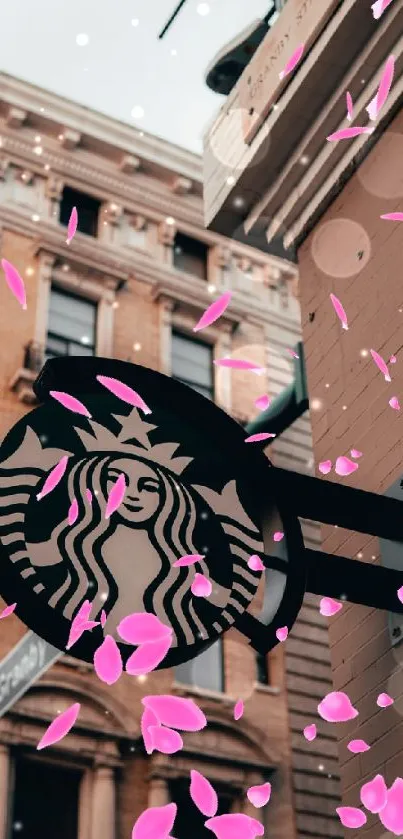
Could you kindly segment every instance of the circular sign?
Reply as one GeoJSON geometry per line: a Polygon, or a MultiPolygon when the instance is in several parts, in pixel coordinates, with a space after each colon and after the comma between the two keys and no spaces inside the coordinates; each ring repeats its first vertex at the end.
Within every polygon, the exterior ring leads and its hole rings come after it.
{"type": "Polygon", "coordinates": [[[169,667],[193,658],[233,625],[246,632],[255,647],[268,650],[275,642],[275,627],[293,624],[304,594],[303,545],[299,525],[279,510],[275,497],[275,471],[263,453],[245,442],[245,431],[218,407],[183,384],[152,370],[119,361],[87,357],[48,360],[34,388],[43,404],[21,419],[8,434],[0,449],[0,542],[3,567],[0,592],[8,602],[17,601],[17,615],[33,630],[62,651],[66,646],[72,619],[86,599],[92,603],[91,620],[99,620],[103,610],[107,623],[83,634],[70,653],[90,662],[105,632],[117,639],[124,659],[134,650],[120,639],[116,629],[123,618],[134,612],[149,611],[173,629],[172,647],[162,666],[169,667]],[[246,612],[257,592],[262,573],[249,569],[248,560],[253,553],[261,556],[269,567],[266,573],[265,622],[272,624],[269,629],[246,612]],[[150,415],[117,397],[97,380],[97,376],[109,376],[135,390],[151,409],[150,415]],[[124,475],[126,489],[119,507],[107,518],[105,514],[108,497],[119,476],[124,475]],[[64,456],[68,465],[61,480],[51,492],[38,499],[48,475],[64,456]],[[70,394],[84,404],[91,417],[70,410],[50,395],[51,390],[70,394]],[[211,582],[210,596],[194,596],[190,588],[197,572],[211,582]],[[175,567],[175,560],[190,553],[203,556],[195,566],[175,567]],[[283,558],[272,540],[274,527],[284,529],[283,558]],[[76,515],[67,515],[73,503],[76,515]]]}

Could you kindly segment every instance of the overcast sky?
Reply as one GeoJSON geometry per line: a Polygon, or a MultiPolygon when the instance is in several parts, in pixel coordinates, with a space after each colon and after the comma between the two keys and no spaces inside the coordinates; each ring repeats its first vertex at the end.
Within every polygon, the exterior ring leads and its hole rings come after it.
{"type": "Polygon", "coordinates": [[[2,0],[0,16],[1,46],[0,66],[2,70],[136,126],[199,153],[203,131],[224,99],[209,91],[204,83],[204,72],[211,59],[224,44],[255,19],[264,16],[271,0],[210,0],[202,5],[210,11],[202,16],[197,12],[201,0],[188,0],[165,38],[159,42],[158,34],[179,0],[9,0],[2,0]],[[75,38],[80,34],[89,36],[87,46],[78,46],[75,38]],[[131,112],[134,107],[140,115],[144,110],[144,116],[132,119],[131,112]]]}

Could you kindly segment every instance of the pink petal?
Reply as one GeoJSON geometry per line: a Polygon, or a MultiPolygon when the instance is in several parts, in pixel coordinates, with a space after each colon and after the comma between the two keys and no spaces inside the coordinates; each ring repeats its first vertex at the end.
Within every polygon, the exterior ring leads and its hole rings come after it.
{"type": "Polygon", "coordinates": [[[400,409],[400,404],[397,397],[392,397],[389,401],[389,406],[393,409],[397,411],[401,410],[400,409]]]}
{"type": "Polygon", "coordinates": [[[320,603],[320,614],[327,617],[330,617],[336,614],[343,608],[343,604],[334,600],[329,597],[322,597],[320,603]]]}
{"type": "Polygon", "coordinates": [[[98,382],[123,401],[133,406],[142,410],[146,414],[151,414],[151,409],[146,404],[140,395],[130,387],[117,379],[105,376],[99,375],[96,377],[98,382]]]}
{"type": "Polygon", "coordinates": [[[373,359],[375,363],[384,375],[385,381],[390,382],[391,380],[387,365],[382,357],[375,351],[371,349],[370,352],[373,359]]]}
{"type": "Polygon", "coordinates": [[[68,515],[68,522],[70,526],[74,524],[78,517],[78,512],[79,512],[77,500],[74,498],[69,508],[68,515]]]}
{"type": "Polygon", "coordinates": [[[362,753],[368,751],[371,747],[362,739],[352,739],[347,745],[347,749],[354,754],[362,753]]]}
{"type": "Polygon", "coordinates": [[[303,734],[306,740],[310,742],[314,740],[316,738],[317,734],[317,728],[315,724],[311,724],[311,725],[306,726],[303,731],[303,734]]]}
{"type": "Polygon", "coordinates": [[[143,698],[142,702],[145,707],[152,710],[161,724],[169,727],[187,731],[198,731],[205,727],[207,723],[205,715],[193,700],[181,697],[169,695],[151,695],[143,698]]]}
{"type": "Polygon", "coordinates": [[[148,732],[151,738],[153,749],[164,754],[173,754],[179,751],[183,748],[183,740],[180,734],[176,731],[158,724],[157,726],[151,726],[148,728],[148,732]]]}
{"type": "Polygon", "coordinates": [[[77,228],[78,220],[78,216],[76,207],[73,207],[70,216],[68,224],[67,233],[67,238],[66,243],[69,244],[73,238],[76,232],[77,228]]]}
{"type": "Polygon", "coordinates": [[[367,818],[364,812],[358,808],[352,807],[340,807],[335,809],[337,813],[343,826],[349,828],[360,828],[367,822],[367,818]]]}
{"type": "Polygon", "coordinates": [[[101,612],[100,621],[102,629],[103,628],[104,628],[106,623],[107,617],[105,610],[103,609],[101,612]]]}
{"type": "Polygon", "coordinates": [[[88,621],[92,608],[92,603],[88,599],[84,601],[76,614],[74,619],[76,619],[79,621],[88,621]]]}
{"type": "Polygon", "coordinates": [[[403,212],[392,212],[394,213],[385,214],[380,217],[380,218],[384,220],[399,221],[403,221],[403,212]]]}
{"type": "Polygon", "coordinates": [[[90,505],[91,503],[92,505],[92,498],[93,498],[91,490],[87,488],[86,491],[86,497],[90,505]]]}
{"type": "Polygon", "coordinates": [[[379,818],[384,827],[395,835],[400,837],[403,833],[403,778],[397,777],[387,793],[387,801],[385,805],[379,812],[379,818]]]}
{"type": "Polygon", "coordinates": [[[11,291],[22,307],[25,311],[27,309],[25,288],[23,280],[14,265],[13,265],[5,259],[1,259],[1,263],[5,276],[6,281],[11,291]]]}
{"type": "Polygon", "coordinates": [[[335,471],[337,475],[344,476],[348,476],[358,469],[359,465],[348,458],[343,456],[337,458],[335,466],[335,471]]]}
{"type": "Polygon", "coordinates": [[[15,611],[17,604],[16,602],[12,604],[7,606],[1,611],[0,616],[0,620],[5,618],[7,617],[15,611]]]}
{"type": "Polygon", "coordinates": [[[343,306],[341,302],[334,294],[330,294],[330,298],[335,311],[340,320],[342,324],[343,329],[348,330],[348,325],[347,316],[343,306]]]}
{"type": "Polygon", "coordinates": [[[215,833],[217,839],[255,839],[256,836],[263,836],[264,832],[263,826],[259,821],[241,813],[234,814],[226,814],[209,819],[205,823],[205,827],[215,833]]]}
{"type": "Polygon", "coordinates": [[[130,675],[138,676],[149,673],[155,669],[165,658],[171,645],[172,639],[171,635],[167,635],[157,641],[150,642],[140,645],[136,651],[130,656],[126,664],[126,672],[130,675]]]}
{"type": "Polygon", "coordinates": [[[323,474],[327,474],[331,471],[332,467],[332,462],[331,460],[328,460],[321,462],[318,467],[320,472],[323,474]]]}
{"type": "Polygon", "coordinates": [[[264,571],[265,567],[261,559],[258,555],[253,555],[249,558],[248,563],[248,567],[252,570],[257,572],[260,571],[264,571]]]}
{"type": "Polygon", "coordinates": [[[337,131],[327,137],[327,141],[334,142],[341,140],[353,138],[365,134],[372,134],[375,128],[369,127],[349,127],[337,131]]]}
{"type": "Polygon", "coordinates": [[[215,816],[218,808],[218,799],[217,794],[210,782],[201,774],[195,770],[191,770],[190,774],[191,778],[190,791],[190,795],[194,803],[201,813],[206,816],[211,817],[215,816]]]}
{"type": "Polygon", "coordinates": [[[252,435],[245,439],[245,443],[250,443],[263,441],[268,439],[275,438],[276,435],[272,433],[262,432],[252,435]]]}
{"type": "Polygon", "coordinates": [[[236,703],[234,707],[234,711],[233,713],[235,721],[237,721],[243,716],[244,710],[244,703],[242,699],[239,699],[236,703]]]}
{"type": "Polygon", "coordinates": [[[403,586],[397,590],[397,595],[400,602],[403,603],[403,586]]]}
{"type": "Polygon", "coordinates": [[[385,693],[380,693],[378,697],[377,698],[377,705],[382,708],[385,708],[390,706],[395,703],[393,699],[389,694],[385,693]]]}
{"type": "Polygon", "coordinates": [[[385,806],[387,802],[387,787],[382,775],[378,774],[373,780],[363,785],[360,791],[360,798],[361,802],[368,811],[374,814],[379,813],[385,806]]]}
{"type": "Polygon", "coordinates": [[[124,618],[118,625],[117,630],[123,640],[135,646],[145,643],[157,641],[167,636],[171,637],[172,633],[172,629],[164,624],[153,614],[143,612],[141,613],[133,613],[124,618]]]}
{"type": "Polygon", "coordinates": [[[276,531],[278,532],[275,532],[273,538],[274,542],[280,542],[283,540],[284,536],[284,532],[280,531],[276,531]]]}
{"type": "Polygon", "coordinates": [[[173,563],[173,567],[185,567],[190,566],[204,559],[204,555],[196,554],[188,554],[190,555],[185,555],[181,557],[173,563]]]}
{"type": "Polygon", "coordinates": [[[276,636],[279,641],[282,642],[286,640],[288,636],[288,629],[285,625],[284,627],[278,628],[276,631],[276,636]]]}
{"type": "Polygon", "coordinates": [[[211,595],[212,589],[212,585],[209,579],[202,574],[196,573],[193,581],[191,585],[191,591],[194,596],[199,597],[207,597],[211,595]]]}
{"type": "Polygon", "coordinates": [[[87,409],[79,400],[72,396],[66,393],[58,391],[50,391],[50,395],[59,402],[67,409],[82,415],[88,418],[91,418],[91,415],[87,409]]]}
{"type": "Polygon", "coordinates": [[[374,20],[378,20],[386,9],[390,4],[393,0],[378,0],[371,6],[373,13],[374,20]]]}
{"type": "Polygon", "coordinates": [[[393,81],[395,66],[395,59],[393,55],[387,59],[375,100],[373,100],[367,108],[369,114],[371,119],[376,120],[388,97],[393,81]]]}
{"type": "Polygon", "coordinates": [[[110,492],[107,500],[107,504],[105,512],[105,519],[109,518],[111,514],[117,510],[122,502],[126,491],[126,479],[124,474],[120,474],[112,488],[110,492]]]}
{"type": "Polygon", "coordinates": [[[45,481],[42,491],[37,495],[37,499],[39,500],[51,492],[58,484],[62,478],[65,472],[67,466],[68,460],[68,456],[63,456],[56,466],[52,469],[45,481]]]}
{"type": "Polygon", "coordinates": [[[363,453],[360,451],[356,449],[352,449],[350,452],[352,458],[358,459],[361,457],[363,453]]]}
{"type": "Polygon", "coordinates": [[[59,741],[67,735],[76,722],[80,709],[80,703],[75,703],[68,708],[68,709],[58,716],[53,721],[47,729],[37,746],[37,750],[41,750],[59,741]]]}
{"type": "Polygon", "coordinates": [[[123,667],[120,651],[114,639],[110,635],[106,635],[104,640],[101,645],[96,651],[94,657],[94,664],[95,670],[99,678],[108,685],[112,685],[118,680],[122,673],[123,667]]]}
{"type": "Polygon", "coordinates": [[[397,361],[397,359],[395,355],[391,355],[390,360],[389,358],[389,363],[391,364],[395,364],[397,361]]]}
{"type": "Polygon", "coordinates": [[[283,70],[279,74],[280,81],[283,79],[293,71],[300,61],[304,52],[304,44],[300,44],[295,51],[283,70]]]}
{"type": "Polygon", "coordinates": [[[265,806],[269,802],[271,795],[271,785],[268,781],[266,783],[259,785],[249,787],[247,791],[247,797],[254,807],[259,808],[265,806]]]}
{"type": "Polygon", "coordinates": [[[146,707],[142,714],[141,721],[141,731],[143,738],[144,743],[147,754],[151,754],[153,750],[153,739],[149,731],[150,727],[158,726],[158,720],[156,716],[152,710],[146,707]]]}
{"type": "Polygon", "coordinates": [[[347,119],[351,122],[353,118],[353,101],[350,92],[347,92],[346,95],[347,115],[347,119]]]}
{"type": "Polygon", "coordinates": [[[270,400],[269,396],[265,395],[262,395],[262,396],[255,400],[255,405],[258,409],[263,411],[267,409],[268,408],[270,404],[270,400]]]}
{"type": "Polygon", "coordinates": [[[353,719],[358,716],[358,712],[353,706],[347,694],[343,692],[329,692],[318,705],[318,713],[326,722],[343,722],[353,719]]]}
{"type": "Polygon", "coordinates": [[[177,804],[171,803],[161,807],[155,807],[146,809],[139,817],[135,823],[132,832],[132,839],[166,839],[172,828],[176,817],[177,809],[177,804]]]}
{"type": "Polygon", "coordinates": [[[223,359],[214,360],[214,364],[217,366],[230,368],[244,370],[259,371],[263,369],[260,366],[252,362],[240,359],[228,358],[221,358],[223,359]]]}
{"type": "Polygon", "coordinates": [[[76,616],[73,620],[71,625],[70,630],[68,641],[66,646],[66,650],[69,650],[77,641],[82,635],[86,631],[90,631],[94,628],[99,625],[99,621],[91,621],[81,620],[76,616]]]}
{"type": "Polygon", "coordinates": [[[293,349],[287,348],[287,351],[293,358],[298,359],[299,359],[299,356],[293,349]]]}
{"type": "Polygon", "coordinates": [[[193,329],[195,333],[207,327],[216,321],[225,311],[229,305],[232,297],[232,292],[226,292],[217,300],[210,305],[197,324],[193,329]]]}

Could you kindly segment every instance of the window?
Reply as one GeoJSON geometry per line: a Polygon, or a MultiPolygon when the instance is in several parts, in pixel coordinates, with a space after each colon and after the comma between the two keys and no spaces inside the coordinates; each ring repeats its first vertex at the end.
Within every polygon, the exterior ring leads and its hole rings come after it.
{"type": "Polygon", "coordinates": [[[193,660],[177,666],[175,669],[175,681],[182,684],[196,687],[217,692],[224,692],[224,672],[223,649],[222,639],[219,639],[193,660]]]}
{"type": "Polygon", "coordinates": [[[256,681],[260,684],[265,685],[269,685],[269,675],[268,656],[260,653],[256,653],[256,681]]]}
{"type": "Polygon", "coordinates": [[[172,354],[171,363],[172,377],[188,385],[198,392],[210,399],[214,399],[213,364],[213,354],[212,347],[208,344],[199,341],[177,332],[173,332],[172,337],[172,354]]]}
{"type": "Polygon", "coordinates": [[[48,316],[48,327],[45,354],[46,358],[56,357],[69,355],[78,356],[82,355],[91,356],[95,354],[96,331],[96,305],[90,301],[69,294],[55,287],[51,287],[50,302],[48,316]]]}
{"type": "MultiPolygon", "coordinates": [[[[170,790],[170,798],[177,806],[177,813],[175,819],[175,836],[179,839],[206,839],[206,829],[204,826],[206,819],[193,802],[189,794],[189,777],[172,781],[169,786],[170,790]]],[[[217,792],[218,798],[218,804],[217,815],[222,815],[231,812],[233,802],[236,795],[235,791],[227,790],[221,790],[219,785],[212,778],[212,782],[217,792]]]]}
{"type": "Polygon", "coordinates": [[[100,201],[86,194],[73,189],[69,187],[65,187],[63,191],[62,198],[60,204],[60,213],[59,218],[60,224],[67,227],[73,207],[77,208],[78,219],[77,230],[90,236],[96,237],[98,230],[98,221],[101,203],[100,201]]]}
{"type": "Polygon", "coordinates": [[[181,233],[177,233],[175,238],[174,247],[174,265],[177,269],[205,280],[207,279],[207,270],[208,246],[204,243],[187,236],[181,233]]]}
{"type": "Polygon", "coordinates": [[[42,762],[35,760],[21,760],[16,761],[15,788],[12,815],[13,836],[20,835],[29,839],[36,837],[43,839],[76,839],[78,828],[78,808],[80,773],[56,764],[42,762]]]}

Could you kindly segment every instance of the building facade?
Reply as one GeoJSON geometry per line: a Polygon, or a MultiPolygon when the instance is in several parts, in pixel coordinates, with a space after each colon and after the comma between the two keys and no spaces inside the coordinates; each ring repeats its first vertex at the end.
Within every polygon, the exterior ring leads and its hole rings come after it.
{"type": "MultiPolygon", "coordinates": [[[[300,315],[295,293],[296,266],[203,229],[201,161],[192,154],[2,74],[0,78],[0,210],[1,256],[16,265],[26,284],[28,309],[21,310],[4,282],[0,283],[0,325],[3,339],[0,366],[1,436],[36,403],[32,385],[46,357],[94,354],[131,361],[174,376],[210,398],[243,424],[256,415],[255,399],[267,391],[274,398],[292,378],[292,359],[287,351],[299,339],[300,315]],[[215,296],[231,288],[234,299],[224,316],[196,340],[191,329],[215,296]],[[214,367],[213,359],[239,353],[267,368],[266,379],[214,367]],[[73,205],[78,208],[78,230],[70,245],[66,245],[66,227],[73,205]]],[[[179,805],[175,837],[199,836],[205,828],[187,792],[191,767],[207,775],[218,791],[221,812],[243,811],[262,819],[272,839],[341,835],[334,811],[338,798],[338,773],[335,741],[326,732],[308,745],[302,735],[303,726],[313,721],[317,702],[331,687],[326,620],[319,615],[317,598],[309,597],[287,645],[279,645],[267,658],[258,657],[234,629],[192,664],[137,679],[125,675],[110,689],[96,678],[92,668],[65,654],[0,720],[0,839],[57,835],[62,839],[125,839],[143,809],[173,800],[179,805]],[[208,716],[209,727],[199,734],[186,734],[184,750],[173,756],[145,755],[140,732],[141,696],[155,692],[194,696],[208,716]],[[37,754],[36,745],[48,723],[76,700],[81,703],[80,720],[70,735],[51,749],[37,754]],[[271,779],[272,799],[265,811],[254,811],[245,794],[249,786],[271,779]],[[233,703],[242,696],[246,709],[240,722],[233,721],[233,703]]],[[[304,417],[274,443],[271,457],[281,465],[308,471],[312,468],[309,419],[304,417]]],[[[25,627],[12,615],[1,625],[0,659],[24,636],[25,627]]],[[[306,534],[312,545],[318,544],[318,533],[307,523],[306,534]]],[[[260,608],[265,595],[262,590],[254,608],[260,608]]]]}

